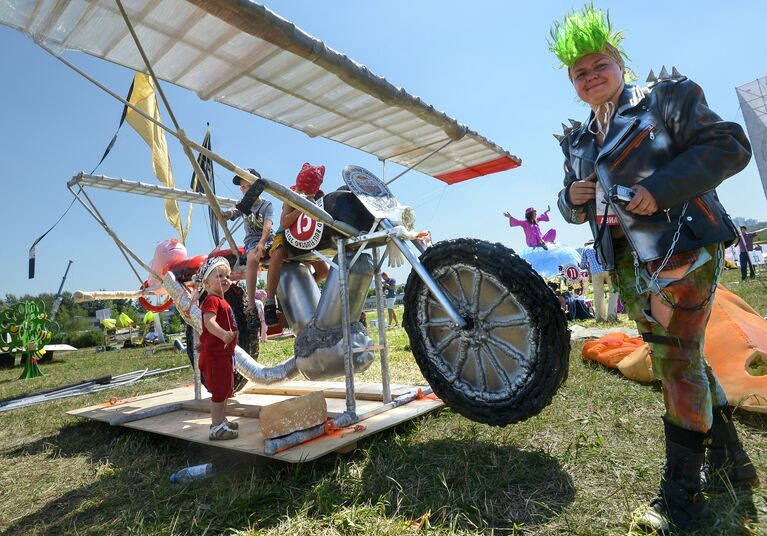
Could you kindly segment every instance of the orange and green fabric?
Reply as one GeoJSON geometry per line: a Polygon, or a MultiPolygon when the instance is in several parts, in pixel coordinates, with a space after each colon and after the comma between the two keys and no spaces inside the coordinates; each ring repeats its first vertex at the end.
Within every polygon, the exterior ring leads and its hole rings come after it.
{"type": "MultiPolygon", "coordinates": [[[[649,343],[653,370],[656,378],[661,379],[667,419],[673,424],[688,430],[707,432],[712,423],[712,408],[727,405],[727,398],[716,376],[704,357],[704,334],[712,306],[712,285],[718,280],[721,268],[721,244],[712,244],[700,249],[697,257],[708,260],[681,278],[666,284],[661,291],[665,300],[673,305],[673,310],[667,329],[655,321],[650,314],[650,291],[639,294],[632,250],[625,239],[614,240],[616,267],[613,275],[626,311],[636,323],[639,331],[649,343]],[[671,344],[666,341],[682,341],[678,344],[671,344]]],[[[647,267],[640,262],[638,268],[640,272],[647,267]]]]}

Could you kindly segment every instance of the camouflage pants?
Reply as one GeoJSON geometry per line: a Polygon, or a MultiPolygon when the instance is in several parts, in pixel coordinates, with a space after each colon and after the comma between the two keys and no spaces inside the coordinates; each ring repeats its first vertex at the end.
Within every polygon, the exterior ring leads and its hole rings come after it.
{"type": "MultiPolygon", "coordinates": [[[[727,405],[726,396],[703,354],[705,329],[710,315],[713,299],[712,286],[718,279],[722,263],[721,244],[714,244],[701,248],[698,263],[693,264],[693,269],[680,278],[670,281],[660,280],[662,301],[673,308],[667,329],[653,318],[650,305],[651,291],[637,292],[637,279],[632,251],[625,239],[614,240],[616,260],[616,269],[613,273],[614,283],[618,286],[625,310],[636,323],[640,334],[648,334],[655,342],[649,342],[653,371],[656,377],[661,380],[667,419],[677,426],[690,430],[705,432],[712,426],[712,407],[727,405]],[[670,342],[679,339],[680,343],[674,344],[670,342]]],[[[646,266],[639,262],[640,271],[646,266]]]]}

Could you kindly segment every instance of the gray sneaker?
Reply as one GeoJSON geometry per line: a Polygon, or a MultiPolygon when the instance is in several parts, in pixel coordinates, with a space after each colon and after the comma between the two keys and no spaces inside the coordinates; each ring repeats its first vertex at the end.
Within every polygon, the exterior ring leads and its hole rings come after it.
{"type": "Polygon", "coordinates": [[[238,431],[231,429],[228,425],[226,421],[216,426],[211,425],[210,427],[209,440],[227,440],[236,439],[238,436],[238,431]]]}

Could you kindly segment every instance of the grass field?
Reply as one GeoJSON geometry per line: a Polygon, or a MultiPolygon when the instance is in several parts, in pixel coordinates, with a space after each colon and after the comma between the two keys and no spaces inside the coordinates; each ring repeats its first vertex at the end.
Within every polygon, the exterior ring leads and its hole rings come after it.
{"type": "MultiPolygon", "coordinates": [[[[189,369],[155,377],[129,387],[0,414],[0,533],[10,535],[59,534],[417,534],[629,534],[631,511],[654,496],[663,458],[661,415],[663,407],[658,386],[640,385],[580,358],[581,344],[573,343],[569,379],[541,415],[505,429],[471,423],[448,409],[362,442],[357,450],[347,455],[331,455],[311,463],[292,465],[237,455],[202,446],[68,416],[68,410],[106,401],[111,396],[125,398],[190,383],[189,369]],[[217,478],[184,486],[169,484],[168,475],[184,466],[212,461],[217,465],[217,478]]],[[[62,355],[43,367],[45,377],[19,382],[20,369],[0,370],[0,399],[107,374],[113,375],[145,368],[167,368],[187,364],[186,357],[165,346],[148,356],[140,349],[103,353],[85,350],[62,355]]],[[[725,493],[711,497],[715,513],[698,532],[705,535],[767,534],[767,487],[744,494],[725,493]]],[[[744,444],[757,465],[762,482],[767,484],[767,416],[735,412],[744,444]]],[[[394,382],[422,382],[420,374],[410,354],[403,329],[390,330],[394,382]]],[[[762,315],[767,315],[767,279],[739,283],[739,274],[731,270],[723,276],[730,289],[745,297],[762,315]]],[[[279,362],[292,352],[291,341],[262,345],[262,362],[279,362]]],[[[378,373],[370,369],[361,379],[375,379],[378,373]]]]}

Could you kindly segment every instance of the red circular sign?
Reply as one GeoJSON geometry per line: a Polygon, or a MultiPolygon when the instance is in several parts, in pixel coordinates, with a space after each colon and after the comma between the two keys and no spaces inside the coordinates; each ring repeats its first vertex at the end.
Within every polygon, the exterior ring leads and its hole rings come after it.
{"type": "Polygon", "coordinates": [[[581,276],[580,271],[577,266],[573,265],[568,265],[563,269],[563,274],[568,280],[572,282],[576,282],[580,280],[581,276]]]}
{"type": "Polygon", "coordinates": [[[301,214],[295,222],[290,227],[291,233],[296,240],[303,241],[312,236],[316,228],[317,222],[306,214],[301,214]]]}
{"type": "MultiPolygon", "coordinates": [[[[315,248],[321,240],[323,234],[324,224],[315,220],[309,216],[302,213],[297,219],[289,228],[285,230],[285,239],[287,243],[296,248],[304,250],[311,250],[315,248]]],[[[318,207],[323,208],[323,199],[321,198],[316,201],[318,207]]]]}

